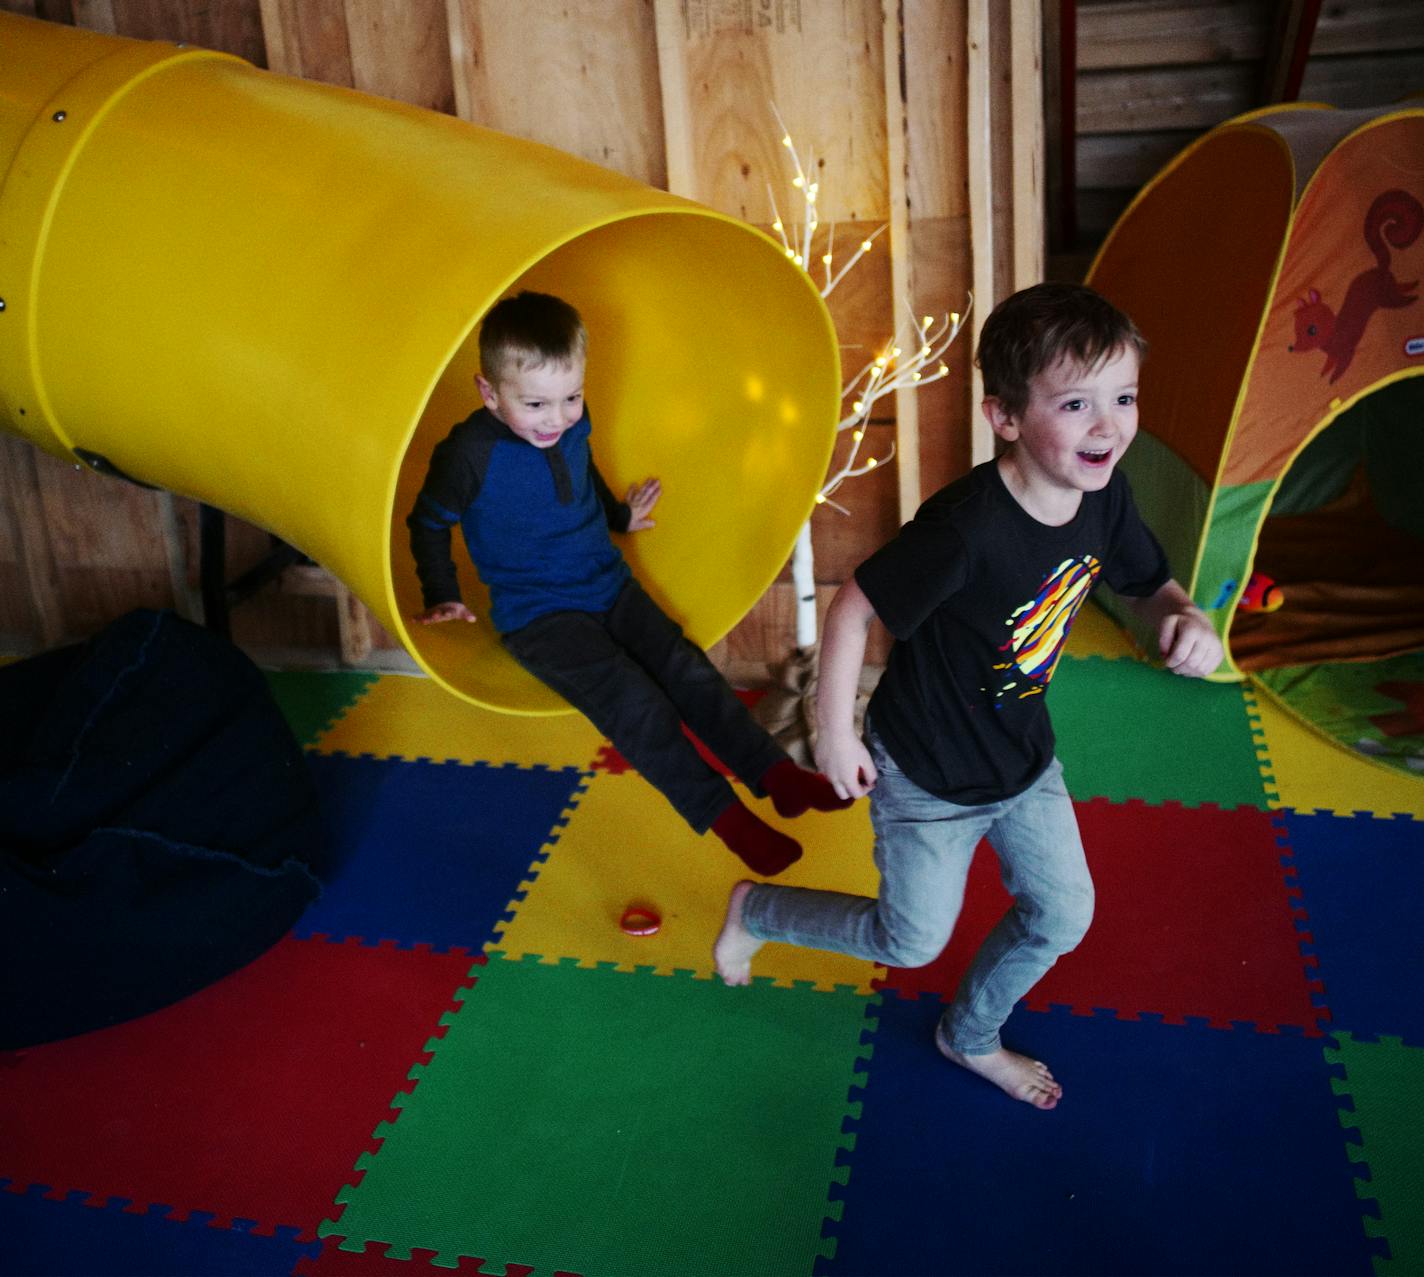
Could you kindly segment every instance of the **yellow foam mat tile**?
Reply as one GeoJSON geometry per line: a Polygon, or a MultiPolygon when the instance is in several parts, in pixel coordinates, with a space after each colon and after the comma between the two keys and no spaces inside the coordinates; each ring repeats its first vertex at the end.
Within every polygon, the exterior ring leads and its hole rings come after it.
{"type": "Polygon", "coordinates": [[[1365,811],[1382,818],[1404,815],[1424,820],[1424,778],[1416,779],[1355,754],[1312,731],[1265,696],[1247,690],[1246,700],[1259,728],[1269,806],[1306,812],[1327,811],[1343,816],[1365,811]]]}
{"type": "Polygon", "coordinates": [[[372,683],[361,698],[312,747],[321,752],[502,765],[589,768],[603,743],[603,736],[580,714],[538,717],[503,714],[471,705],[424,676],[386,675],[372,683]]]}
{"type": "Polygon", "coordinates": [[[1079,611],[1074,619],[1065,648],[1066,654],[1078,658],[1095,656],[1107,659],[1142,659],[1129,635],[1100,607],[1089,600],[1079,611]]]}
{"type": "MultiPolygon", "coordinates": [[[[648,966],[665,975],[682,968],[701,978],[713,978],[712,948],[723,921],[729,891],[739,879],[755,876],[713,835],[696,836],[654,788],[636,774],[598,773],[592,778],[533,881],[523,884],[526,898],[511,905],[514,915],[499,939],[486,947],[516,958],[534,954],[547,963],[570,957],[586,967],[609,962],[626,971],[648,966]],[[618,925],[629,904],[654,908],[663,920],[657,935],[627,936],[618,925]]],[[[871,858],[872,834],[866,800],[838,813],[810,813],[791,821],[777,817],[770,803],[738,792],[762,818],[802,842],[805,855],[774,882],[874,896],[879,880],[871,858]]],[[[783,987],[803,980],[827,991],[844,984],[869,995],[876,966],[867,960],[780,944],[767,944],[752,961],[753,976],[767,976],[783,987]]]]}

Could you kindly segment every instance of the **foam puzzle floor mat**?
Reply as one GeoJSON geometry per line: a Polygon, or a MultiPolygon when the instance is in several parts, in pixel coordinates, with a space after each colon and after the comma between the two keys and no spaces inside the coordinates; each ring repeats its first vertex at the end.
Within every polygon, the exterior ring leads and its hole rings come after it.
{"type": "MultiPolygon", "coordinates": [[[[711,951],[730,889],[746,872],[715,838],[692,834],[635,771],[607,766],[608,746],[582,718],[511,719],[470,708],[412,676],[273,674],[269,680],[306,751],[330,833],[324,892],[286,939],[249,966],[172,1007],[109,1029],[0,1056],[0,1275],[142,1274],[417,1277],[448,1272],[526,1277],[944,1274],[1407,1274],[1424,1272],[1424,942],[1414,917],[1424,884],[1424,783],[1333,747],[1245,689],[1178,680],[1136,657],[1109,627],[1085,627],[1054,679],[1054,725],[1099,897],[1093,929],[1013,1012],[1005,1041],[1050,1063],[1066,1094],[1053,1112],[1036,1112],[941,1058],[932,1029],[973,950],[1009,903],[987,844],[976,855],[958,928],[936,962],[911,971],[775,944],[755,956],[751,987],[727,988],[714,973],[711,951]],[[618,920],[631,904],[661,916],[655,935],[626,935],[618,920]]],[[[758,813],[801,840],[807,854],[778,881],[868,895],[876,890],[867,807],[782,821],[762,802],[758,813]]]]}

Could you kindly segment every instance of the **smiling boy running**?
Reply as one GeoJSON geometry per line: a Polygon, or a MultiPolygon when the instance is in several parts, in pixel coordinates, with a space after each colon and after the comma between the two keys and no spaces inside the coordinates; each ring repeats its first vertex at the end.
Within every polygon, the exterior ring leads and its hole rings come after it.
{"type": "Polygon", "coordinates": [[[1223,651],[1211,624],[1170,574],[1162,549],[1136,512],[1127,482],[1115,467],[1136,434],[1138,372],[1146,344],[1129,318],[1088,287],[1044,284],[1008,297],[986,320],[978,354],[986,395],[982,410],[1003,447],[999,456],[933,495],[894,539],[861,564],[830,606],[821,655],[816,763],[842,798],[870,797],[880,891],[878,899],[744,881],[734,886],[713,959],[726,984],[748,984],[752,958],[767,940],[833,950],[900,967],[923,966],[939,956],[958,918],[971,859],[981,837],[996,851],[1012,904],[980,948],[935,1029],[941,1054],[1039,1109],[1053,1109],[1064,1092],[1046,1065],[1004,1047],[999,1032],[1017,1001],[1087,932],[1095,896],[1047,711],[1046,694],[1075,613],[1100,579],[1124,596],[1156,634],[1167,669],[1200,678],[1218,667],[1223,651]],[[858,738],[853,727],[854,702],[870,621],[877,616],[896,639],[858,738]]]}

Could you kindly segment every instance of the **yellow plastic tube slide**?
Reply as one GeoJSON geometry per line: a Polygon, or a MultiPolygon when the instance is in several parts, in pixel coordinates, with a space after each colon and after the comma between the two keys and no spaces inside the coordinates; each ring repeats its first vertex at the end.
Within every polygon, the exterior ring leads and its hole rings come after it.
{"type": "MultiPolygon", "coordinates": [[[[521,286],[559,293],[582,311],[591,337],[587,390],[598,462],[615,491],[651,474],[664,480],[656,527],[624,544],[635,573],[699,643],[715,642],[747,612],[782,567],[827,468],[838,413],[840,372],[834,327],[814,286],[768,237],[734,219],[556,151],[403,104],[262,71],[226,54],[112,37],[0,12],[0,425],[52,452],[202,500],[276,533],[342,579],[439,683],[476,704],[534,715],[568,708],[506,657],[488,623],[423,627],[404,523],[435,443],[476,406],[477,323],[498,298],[521,286]]],[[[484,604],[473,570],[457,557],[472,606],[484,604]]]]}

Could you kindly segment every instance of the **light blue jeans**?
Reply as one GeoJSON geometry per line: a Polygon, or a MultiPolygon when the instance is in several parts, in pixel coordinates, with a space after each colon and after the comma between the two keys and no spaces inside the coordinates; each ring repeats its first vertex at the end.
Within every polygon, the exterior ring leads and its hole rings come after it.
{"type": "Polygon", "coordinates": [[[1028,790],[1007,800],[978,806],[958,806],[927,793],[900,771],[871,730],[865,737],[879,776],[870,796],[875,862],[881,876],[879,899],[758,882],[744,898],[743,925],[757,938],[841,952],[897,967],[921,967],[939,956],[959,916],[970,863],[980,838],[987,837],[998,856],[1003,883],[1015,900],[977,952],[936,1032],[946,1045],[965,1054],[985,1054],[1000,1048],[999,1032],[1013,1008],[1061,956],[1078,945],[1092,921],[1094,894],[1072,805],[1056,758],[1028,790]]]}

